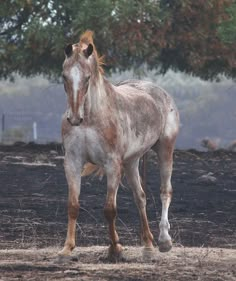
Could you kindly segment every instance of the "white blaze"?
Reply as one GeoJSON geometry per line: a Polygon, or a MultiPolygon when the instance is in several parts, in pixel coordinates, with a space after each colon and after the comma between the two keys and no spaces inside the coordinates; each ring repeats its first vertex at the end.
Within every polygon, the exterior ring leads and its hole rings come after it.
{"type": "Polygon", "coordinates": [[[76,102],[77,98],[77,94],[79,86],[80,78],[81,78],[80,76],[80,72],[77,66],[73,66],[71,69],[71,70],[70,74],[73,82],[73,93],[74,105],[76,102]]]}

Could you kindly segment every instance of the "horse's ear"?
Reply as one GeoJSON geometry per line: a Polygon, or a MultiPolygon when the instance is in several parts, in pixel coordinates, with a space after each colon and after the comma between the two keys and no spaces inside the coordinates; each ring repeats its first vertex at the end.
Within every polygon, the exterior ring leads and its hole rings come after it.
{"type": "Polygon", "coordinates": [[[88,58],[93,52],[93,45],[91,44],[89,44],[87,48],[83,50],[83,52],[86,58],[88,58]]]}
{"type": "Polygon", "coordinates": [[[72,44],[68,44],[65,48],[65,50],[64,51],[66,56],[69,57],[70,57],[73,51],[73,49],[72,44]]]}

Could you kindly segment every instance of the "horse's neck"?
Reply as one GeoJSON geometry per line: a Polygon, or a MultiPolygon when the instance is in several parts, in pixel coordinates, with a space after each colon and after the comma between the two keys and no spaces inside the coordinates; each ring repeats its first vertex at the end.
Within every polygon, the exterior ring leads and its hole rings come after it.
{"type": "Polygon", "coordinates": [[[109,107],[109,90],[107,87],[107,83],[109,82],[106,82],[102,75],[99,75],[97,79],[95,81],[91,81],[91,82],[89,86],[86,104],[86,111],[88,118],[92,118],[101,117],[106,112],[108,107],[109,107]]]}

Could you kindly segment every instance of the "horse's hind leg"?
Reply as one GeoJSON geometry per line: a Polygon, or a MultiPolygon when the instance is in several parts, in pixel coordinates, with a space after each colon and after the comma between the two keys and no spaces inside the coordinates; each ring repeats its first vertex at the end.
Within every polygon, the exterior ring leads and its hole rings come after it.
{"type": "Polygon", "coordinates": [[[175,136],[171,138],[169,137],[164,137],[158,141],[158,142],[153,148],[154,151],[156,151],[159,159],[160,173],[161,182],[160,193],[161,200],[162,204],[162,208],[161,219],[159,226],[160,228],[160,232],[158,242],[160,252],[165,252],[169,251],[172,247],[172,243],[171,238],[168,232],[170,228],[170,225],[168,219],[168,212],[169,206],[171,202],[172,196],[172,189],[171,180],[173,160],[173,153],[175,141],[175,136]]]}
{"type": "Polygon", "coordinates": [[[137,160],[130,162],[125,165],[125,174],[129,184],[132,189],[134,197],[134,199],[138,209],[140,217],[141,225],[142,240],[143,240],[145,248],[148,249],[152,249],[153,247],[153,236],[149,228],[146,211],[146,196],[143,190],[141,185],[138,167],[139,162],[140,161],[137,160]]]}
{"type": "Polygon", "coordinates": [[[59,255],[63,255],[65,256],[70,255],[75,246],[75,240],[76,222],[79,211],[79,198],[80,192],[81,176],[81,170],[75,160],[74,162],[71,156],[70,158],[67,154],[65,157],[64,166],[66,176],[68,184],[68,224],[66,240],[64,246],[64,248],[59,253],[59,255]]]}

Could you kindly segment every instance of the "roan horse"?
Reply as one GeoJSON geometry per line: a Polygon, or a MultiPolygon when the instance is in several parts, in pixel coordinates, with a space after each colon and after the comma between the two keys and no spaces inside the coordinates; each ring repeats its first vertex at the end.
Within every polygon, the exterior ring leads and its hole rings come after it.
{"type": "Polygon", "coordinates": [[[111,243],[108,254],[112,257],[119,257],[122,250],[116,230],[115,221],[117,212],[116,203],[116,197],[122,173],[124,172],[132,191],[139,212],[141,224],[141,233],[144,249],[153,250],[153,236],[149,228],[146,212],[146,196],[142,188],[138,168],[140,159],[148,150],[152,149],[157,153],[160,165],[162,213],[161,218],[158,245],[161,252],[169,251],[172,246],[171,238],[168,233],[170,226],[168,220],[168,210],[172,195],[171,178],[174,146],[179,126],[179,115],[172,98],[162,89],[150,82],[135,80],[126,81],[114,86],[104,78],[102,66],[103,62],[98,56],[93,40],[93,35],[92,31],[86,31],[80,38],[79,43],[66,46],[65,51],[65,60],[63,66],[64,87],[67,94],[68,106],[62,121],[62,135],[65,153],[64,167],[69,189],[68,208],[68,224],[67,235],[63,250],[58,253],[62,255],[70,255],[75,245],[75,239],[76,221],[79,210],[79,200],[81,181],[81,176],[86,175],[98,169],[107,175],[107,192],[104,213],[109,225],[109,232],[111,243]]]}

